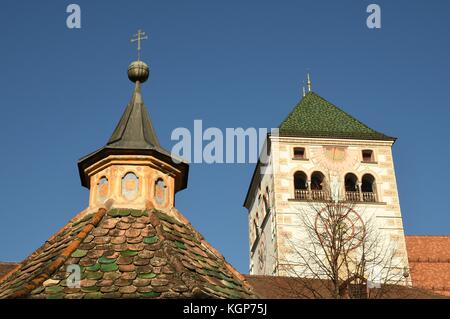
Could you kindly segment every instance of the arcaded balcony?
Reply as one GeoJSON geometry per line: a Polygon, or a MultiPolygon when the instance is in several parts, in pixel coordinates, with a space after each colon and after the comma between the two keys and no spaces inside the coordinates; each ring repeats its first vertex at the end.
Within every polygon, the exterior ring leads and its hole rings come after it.
{"type": "Polygon", "coordinates": [[[299,171],[294,174],[294,198],[297,200],[303,200],[322,201],[330,199],[328,198],[326,193],[323,189],[324,181],[324,175],[320,172],[313,172],[310,181],[307,180],[307,176],[303,171],[299,171]]]}
{"type": "Polygon", "coordinates": [[[361,184],[353,173],[348,173],[345,177],[345,200],[349,202],[377,202],[376,190],[375,183],[375,178],[369,174],[365,174],[362,178],[361,184]]]}
{"type": "MultiPolygon", "coordinates": [[[[320,172],[313,172],[309,181],[306,174],[303,171],[299,171],[294,174],[294,200],[313,201],[326,201],[330,200],[330,196],[323,188],[325,181],[324,175],[320,172]]],[[[370,202],[374,203],[378,202],[376,191],[375,178],[369,174],[364,175],[361,182],[359,182],[355,174],[350,173],[345,176],[345,197],[342,199],[348,202],[370,202]]]]}

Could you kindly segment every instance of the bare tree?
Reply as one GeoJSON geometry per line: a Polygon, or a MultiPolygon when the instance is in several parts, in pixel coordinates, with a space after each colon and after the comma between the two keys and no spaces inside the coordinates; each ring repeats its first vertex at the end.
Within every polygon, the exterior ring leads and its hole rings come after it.
{"type": "Polygon", "coordinates": [[[363,212],[358,212],[359,207],[356,202],[340,199],[336,191],[325,185],[326,190],[321,191],[320,201],[308,201],[305,208],[299,212],[300,227],[302,236],[300,238],[287,234],[281,235],[285,243],[285,253],[280,255],[279,269],[289,276],[298,278],[290,284],[283,282],[284,286],[290,286],[291,292],[303,298],[382,298],[387,296],[400,286],[405,284],[408,273],[404,266],[404,260],[395,255],[397,248],[389,241],[384,239],[373,219],[369,218],[363,218],[363,212]]]}

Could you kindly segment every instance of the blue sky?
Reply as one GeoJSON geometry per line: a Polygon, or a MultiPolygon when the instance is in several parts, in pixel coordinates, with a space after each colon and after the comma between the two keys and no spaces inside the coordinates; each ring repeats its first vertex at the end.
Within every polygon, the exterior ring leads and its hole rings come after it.
{"type": "MultiPolygon", "coordinates": [[[[132,87],[126,76],[127,65],[135,58],[135,49],[128,39],[140,27],[151,35],[143,45],[142,57],[151,67],[150,79],[143,87],[144,98],[161,142],[169,150],[175,142],[170,141],[171,131],[177,127],[192,128],[194,119],[202,119],[204,127],[276,127],[300,99],[301,84],[308,68],[312,74],[314,91],[375,129],[399,138],[394,147],[394,157],[406,234],[450,235],[450,211],[447,204],[450,150],[449,146],[450,54],[449,28],[450,1],[377,1],[382,10],[382,29],[370,31],[365,25],[367,1],[193,1],[75,1],[3,1],[0,13],[1,48],[0,53],[0,133],[2,140],[0,163],[1,184],[0,261],[19,261],[29,254],[88,204],[88,190],[81,187],[76,165],[78,159],[106,143],[131,95],[132,87]],[[70,31],[66,26],[66,6],[73,2],[80,4],[82,12],[82,29],[70,31]]],[[[177,206],[200,232],[240,271],[248,272],[247,214],[242,205],[254,166],[250,164],[194,165],[190,166],[189,187],[177,195],[177,206]]]]}

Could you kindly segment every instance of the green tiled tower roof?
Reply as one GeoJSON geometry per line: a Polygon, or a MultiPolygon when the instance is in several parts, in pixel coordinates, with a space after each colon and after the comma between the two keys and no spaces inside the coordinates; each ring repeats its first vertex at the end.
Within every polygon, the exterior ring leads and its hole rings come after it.
{"type": "Polygon", "coordinates": [[[293,110],[279,126],[280,134],[284,136],[314,137],[323,138],[336,138],[353,139],[376,140],[394,140],[396,139],[379,132],[375,131],[334,105],[313,92],[308,92],[305,96],[296,106],[293,110]]]}

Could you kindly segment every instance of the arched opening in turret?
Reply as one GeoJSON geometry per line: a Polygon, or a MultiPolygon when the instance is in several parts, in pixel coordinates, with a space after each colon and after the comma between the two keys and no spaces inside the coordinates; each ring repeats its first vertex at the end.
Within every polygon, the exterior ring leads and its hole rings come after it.
{"type": "Polygon", "coordinates": [[[104,202],[106,200],[109,193],[109,186],[108,179],[106,176],[102,176],[99,180],[97,185],[98,197],[98,198],[100,202],[104,202]]]}
{"type": "Polygon", "coordinates": [[[167,188],[166,184],[162,178],[158,178],[155,182],[154,193],[154,197],[157,204],[162,206],[166,204],[167,192],[167,188]]]}
{"type": "Polygon", "coordinates": [[[132,172],[127,172],[122,179],[122,186],[121,184],[122,192],[122,196],[126,198],[127,200],[131,200],[137,197],[138,196],[139,188],[139,179],[137,175],[132,172]]]}

